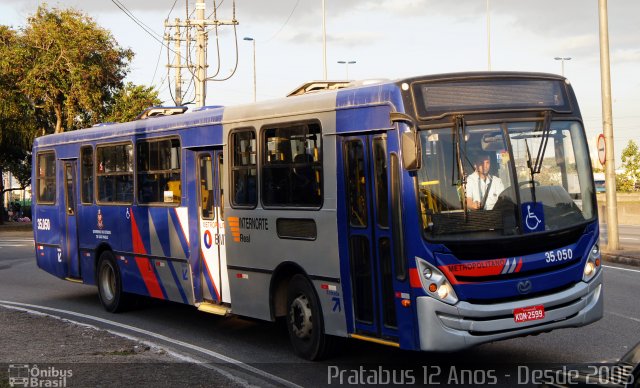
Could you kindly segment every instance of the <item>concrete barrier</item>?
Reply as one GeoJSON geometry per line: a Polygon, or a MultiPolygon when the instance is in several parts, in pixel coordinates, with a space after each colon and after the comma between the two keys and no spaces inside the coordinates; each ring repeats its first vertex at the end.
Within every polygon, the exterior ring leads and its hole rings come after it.
{"type": "MultiPolygon", "coordinates": [[[[617,193],[617,204],[618,224],[623,225],[640,225],[640,193],[617,193]]],[[[606,223],[606,196],[603,192],[602,194],[597,194],[598,214],[602,223],[606,223]]]]}

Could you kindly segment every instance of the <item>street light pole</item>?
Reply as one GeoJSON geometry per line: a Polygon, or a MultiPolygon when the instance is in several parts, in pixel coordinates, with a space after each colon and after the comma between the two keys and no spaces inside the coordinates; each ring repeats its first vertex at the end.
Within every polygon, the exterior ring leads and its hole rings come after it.
{"type": "Polygon", "coordinates": [[[605,138],[605,153],[606,157],[605,168],[606,201],[607,217],[607,248],[611,251],[619,249],[616,185],[614,144],[611,93],[610,65],[609,50],[608,23],[607,0],[599,0],[599,24],[600,46],[601,84],[603,130],[605,138]]]}
{"type": "Polygon", "coordinates": [[[346,66],[346,80],[349,81],[349,72],[348,70],[349,64],[354,64],[357,62],[355,61],[337,61],[338,64],[345,64],[346,66]]]}
{"type": "Polygon", "coordinates": [[[325,0],[322,0],[322,27],[323,49],[323,79],[327,81],[327,67],[326,44],[326,15],[325,0]]]}
{"type": "Polygon", "coordinates": [[[490,23],[490,0],[486,0],[486,6],[487,28],[487,51],[488,67],[488,71],[491,71],[491,44],[490,23]]]}
{"type": "Polygon", "coordinates": [[[561,62],[561,73],[563,77],[565,76],[564,67],[564,62],[573,59],[570,57],[556,57],[553,59],[558,60],[562,61],[561,62]]]}
{"type": "Polygon", "coordinates": [[[256,48],[255,39],[250,37],[244,37],[243,40],[247,41],[251,41],[253,44],[253,98],[255,103],[257,101],[257,97],[256,93],[257,89],[256,66],[256,48]]]}

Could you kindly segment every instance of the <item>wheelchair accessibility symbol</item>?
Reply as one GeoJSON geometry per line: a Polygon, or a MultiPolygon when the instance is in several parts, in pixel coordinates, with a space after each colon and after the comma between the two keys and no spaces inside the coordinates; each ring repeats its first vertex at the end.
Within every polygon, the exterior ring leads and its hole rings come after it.
{"type": "Polygon", "coordinates": [[[541,203],[530,202],[528,203],[523,203],[521,208],[522,212],[522,218],[524,222],[524,232],[527,233],[541,231],[545,231],[544,222],[544,216],[543,207],[541,203]]]}

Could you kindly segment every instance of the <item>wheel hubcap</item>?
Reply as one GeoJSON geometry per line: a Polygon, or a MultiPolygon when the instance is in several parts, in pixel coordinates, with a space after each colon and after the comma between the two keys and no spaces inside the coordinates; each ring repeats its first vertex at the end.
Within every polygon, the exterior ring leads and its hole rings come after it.
{"type": "Polygon", "coordinates": [[[312,312],[309,305],[309,302],[305,295],[301,295],[292,302],[289,313],[293,332],[298,338],[305,339],[310,337],[313,329],[312,316],[312,312]]]}

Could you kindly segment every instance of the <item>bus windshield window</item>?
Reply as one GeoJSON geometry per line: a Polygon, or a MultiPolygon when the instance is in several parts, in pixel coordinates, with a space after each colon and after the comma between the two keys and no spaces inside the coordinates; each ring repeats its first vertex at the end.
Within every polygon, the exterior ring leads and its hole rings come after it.
{"type": "Polygon", "coordinates": [[[446,128],[421,131],[423,166],[418,172],[418,186],[423,227],[428,238],[438,240],[465,238],[493,238],[523,234],[520,211],[522,206],[533,202],[542,204],[544,215],[544,231],[553,231],[577,225],[591,219],[595,216],[588,152],[581,125],[577,122],[561,121],[552,121],[548,132],[543,131],[543,121],[533,121],[470,125],[461,128],[446,128]],[[537,159],[540,166],[539,171],[532,167],[537,159]]]}

